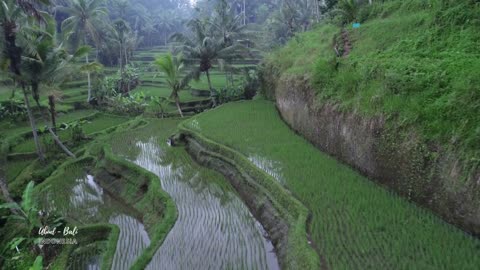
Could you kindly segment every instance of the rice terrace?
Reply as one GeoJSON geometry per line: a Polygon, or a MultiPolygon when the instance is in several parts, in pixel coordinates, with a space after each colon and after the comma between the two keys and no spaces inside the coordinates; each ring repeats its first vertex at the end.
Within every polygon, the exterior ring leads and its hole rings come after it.
{"type": "Polygon", "coordinates": [[[474,0],[107,0],[0,0],[0,269],[42,270],[213,269],[327,269],[480,269],[480,1],[474,0]]]}

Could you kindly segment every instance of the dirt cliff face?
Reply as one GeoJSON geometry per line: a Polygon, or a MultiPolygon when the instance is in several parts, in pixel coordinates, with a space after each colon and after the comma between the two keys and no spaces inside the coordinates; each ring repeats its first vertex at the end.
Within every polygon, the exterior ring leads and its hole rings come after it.
{"type": "Polygon", "coordinates": [[[373,180],[393,190],[397,193],[433,211],[444,218],[448,222],[454,224],[475,235],[480,236],[480,172],[478,168],[467,173],[462,163],[453,152],[440,145],[422,140],[413,130],[399,132],[394,127],[394,119],[387,120],[383,117],[366,117],[351,111],[343,111],[336,105],[327,103],[319,104],[315,96],[316,91],[312,87],[307,76],[280,76],[273,67],[263,69],[261,80],[264,94],[275,101],[279,112],[286,123],[293,129],[321,150],[335,157],[342,162],[348,164],[373,180]]]}

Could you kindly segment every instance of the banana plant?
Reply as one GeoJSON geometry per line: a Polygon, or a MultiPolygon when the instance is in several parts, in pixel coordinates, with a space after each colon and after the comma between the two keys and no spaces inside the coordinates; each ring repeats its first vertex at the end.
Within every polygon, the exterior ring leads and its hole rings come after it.
{"type": "Polygon", "coordinates": [[[0,209],[8,209],[12,210],[10,215],[6,218],[17,222],[26,229],[27,235],[13,238],[9,243],[10,249],[15,249],[19,252],[19,246],[22,245],[29,247],[34,247],[37,249],[41,250],[39,243],[40,238],[37,237],[37,230],[43,226],[50,225],[48,226],[57,227],[61,222],[62,218],[54,218],[54,216],[45,211],[40,211],[37,206],[37,203],[34,198],[33,193],[34,187],[34,183],[32,180],[26,187],[23,193],[21,203],[14,202],[4,203],[0,205],[0,209]]]}

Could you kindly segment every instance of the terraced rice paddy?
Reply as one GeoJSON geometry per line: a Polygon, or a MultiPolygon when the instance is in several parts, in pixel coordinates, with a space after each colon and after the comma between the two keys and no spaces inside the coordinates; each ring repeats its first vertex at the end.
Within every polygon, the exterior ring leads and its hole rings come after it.
{"type": "MultiPolygon", "coordinates": [[[[156,56],[169,52],[169,47],[158,47],[142,49],[135,52],[132,60],[132,64],[139,69],[141,85],[132,92],[143,92],[148,96],[157,96],[169,98],[171,92],[166,85],[164,76],[158,72],[154,62],[156,56]]],[[[77,104],[86,104],[87,94],[88,90],[86,76],[76,76],[73,81],[68,82],[61,86],[61,100],[56,103],[56,110],[59,112],[69,112],[73,110],[77,104]]],[[[241,69],[254,69],[259,60],[260,56],[260,52],[253,52],[251,58],[238,60],[233,62],[233,66],[239,69],[238,74],[233,74],[235,87],[241,84],[241,69]]],[[[224,72],[218,69],[218,67],[214,67],[210,72],[212,85],[215,89],[220,90],[227,87],[227,80],[224,72]]],[[[209,97],[198,97],[191,94],[189,90],[180,92],[180,102],[187,102],[207,99],[209,97]]],[[[199,81],[192,81],[190,85],[193,89],[208,90],[209,88],[206,76],[202,75],[199,81]]],[[[7,85],[5,84],[0,87],[0,101],[9,99],[12,92],[13,85],[7,85]]],[[[105,67],[105,73],[112,75],[118,71],[118,67],[105,67]]],[[[48,103],[46,98],[47,94],[41,94],[41,105],[47,107],[48,103]]],[[[22,92],[18,88],[14,97],[18,99],[23,100],[22,92]]],[[[176,113],[176,109],[172,107],[171,112],[176,113]]],[[[30,102],[34,105],[33,100],[30,102]]]]}
{"type": "MultiPolygon", "coordinates": [[[[117,248],[113,260],[113,269],[129,269],[135,260],[150,243],[149,237],[139,217],[139,213],[116,198],[111,195],[98,185],[92,176],[89,175],[84,171],[90,164],[73,164],[65,170],[66,174],[57,177],[44,185],[43,194],[41,203],[49,209],[55,210],[68,220],[70,224],[77,226],[100,223],[108,223],[117,225],[120,229],[120,233],[117,244],[117,248]]],[[[100,269],[100,255],[104,249],[94,246],[89,249],[81,246],[72,254],[69,269],[100,269]]]]}
{"type": "Polygon", "coordinates": [[[278,179],[284,179],[286,187],[312,211],[311,236],[320,254],[324,258],[329,269],[478,269],[480,265],[480,240],[471,237],[425,210],[385,190],[334,159],[322,153],[302,138],[297,135],[281,120],[272,102],[258,101],[231,103],[199,115],[187,121],[188,127],[201,133],[208,138],[232,148],[242,153],[261,169],[278,179]]]}
{"type": "MultiPolygon", "coordinates": [[[[29,131],[31,130],[30,124],[29,124],[28,120],[21,122],[12,122],[4,120],[5,121],[0,121],[0,129],[2,130],[2,134],[5,138],[8,137],[29,131]]],[[[61,113],[57,117],[57,123],[65,123],[77,120],[84,117],[91,115],[96,111],[93,110],[80,110],[72,112],[66,114],[61,113]]],[[[43,118],[37,118],[36,120],[37,126],[41,127],[45,125],[43,118]]]]}
{"type": "Polygon", "coordinates": [[[33,161],[31,160],[21,160],[17,161],[7,161],[6,172],[6,179],[11,180],[15,179],[21,172],[24,169],[33,161]]]}
{"type": "MultiPolygon", "coordinates": [[[[128,120],[127,118],[115,116],[114,115],[102,114],[82,125],[82,129],[87,136],[92,134],[106,129],[120,124],[128,120]]],[[[35,151],[35,147],[33,139],[27,138],[22,142],[18,144],[13,147],[12,152],[19,153],[29,153],[35,151]]],[[[57,134],[62,141],[67,141],[71,139],[71,130],[59,130],[57,134]]],[[[40,137],[40,142],[52,142],[51,136],[48,132],[48,134],[42,134],[40,137]]],[[[76,118],[65,118],[65,120],[74,119],[76,118]]],[[[30,129],[26,127],[27,132],[30,129]]],[[[78,114],[79,116],[85,114],[78,114]]],[[[63,123],[59,121],[58,123],[63,123]]]]}
{"type": "Polygon", "coordinates": [[[156,253],[147,269],[278,269],[278,264],[274,253],[272,244],[264,237],[265,232],[225,179],[220,175],[197,165],[182,148],[172,148],[167,145],[167,139],[175,130],[178,120],[153,120],[147,127],[115,136],[112,141],[113,152],[117,155],[121,156],[158,175],[163,189],[168,192],[173,199],[178,209],[178,219],[162,245],[156,253]]]}
{"type": "Polygon", "coordinates": [[[74,251],[69,258],[70,262],[69,262],[67,270],[78,270],[82,269],[95,270],[100,270],[101,258],[100,254],[105,248],[105,243],[101,242],[96,242],[91,244],[74,251]]]}

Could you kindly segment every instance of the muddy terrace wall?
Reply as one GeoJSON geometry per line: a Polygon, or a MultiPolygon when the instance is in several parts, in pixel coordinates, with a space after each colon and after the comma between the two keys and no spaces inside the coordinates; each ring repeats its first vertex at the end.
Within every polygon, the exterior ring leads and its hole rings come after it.
{"type": "Polygon", "coordinates": [[[402,132],[395,131],[383,117],[364,117],[355,112],[344,112],[332,104],[320,104],[316,102],[315,92],[307,76],[282,75],[275,68],[266,64],[261,73],[262,89],[263,95],[274,101],[281,116],[288,125],[322,151],[355,168],[366,176],[442,216],[445,220],[475,235],[480,237],[480,171],[478,167],[467,172],[464,165],[454,153],[444,149],[448,146],[425,142],[413,131],[402,132]]]}

